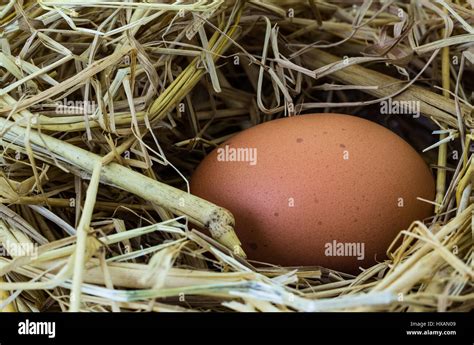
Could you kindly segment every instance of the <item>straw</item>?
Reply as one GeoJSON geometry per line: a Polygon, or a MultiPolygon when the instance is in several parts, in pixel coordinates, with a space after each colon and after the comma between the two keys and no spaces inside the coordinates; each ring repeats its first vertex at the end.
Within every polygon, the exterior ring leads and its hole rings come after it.
{"type": "Polygon", "coordinates": [[[474,258],[472,225],[473,137],[472,73],[473,53],[472,1],[384,1],[212,0],[157,2],[80,0],[6,1],[0,7],[0,199],[0,311],[171,311],[306,312],[335,311],[471,311],[474,306],[473,282],[474,258]],[[417,149],[437,177],[435,200],[419,199],[434,206],[432,218],[414,220],[410,226],[400,231],[379,261],[355,274],[335,271],[330,267],[287,267],[249,260],[243,251],[232,212],[190,193],[188,180],[197,165],[210,150],[248,127],[285,116],[296,116],[323,111],[358,115],[397,129],[417,149]],[[385,101],[418,102],[422,118],[380,116],[380,102],[385,101]],[[26,255],[13,250],[18,247],[30,248],[26,255]]]}

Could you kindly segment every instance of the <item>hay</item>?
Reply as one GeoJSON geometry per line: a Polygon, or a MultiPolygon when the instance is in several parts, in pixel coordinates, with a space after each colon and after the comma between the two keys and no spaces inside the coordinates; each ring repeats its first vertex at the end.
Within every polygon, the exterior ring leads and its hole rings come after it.
{"type": "Polygon", "coordinates": [[[323,1],[269,0],[144,3],[135,2],[43,0],[37,1],[12,1],[0,6],[1,43],[0,67],[0,242],[5,253],[0,258],[0,311],[204,311],[469,311],[474,307],[473,273],[472,186],[473,160],[471,155],[473,55],[472,1],[323,1]],[[206,152],[239,130],[278,117],[310,111],[370,112],[373,106],[387,99],[404,101],[417,100],[426,122],[409,122],[408,135],[437,173],[437,199],[425,201],[436,205],[434,217],[401,230],[399,238],[387,250],[388,258],[354,276],[320,267],[278,267],[247,261],[233,228],[234,218],[228,211],[190,194],[187,178],[206,152]],[[12,244],[33,247],[35,255],[23,255],[12,250],[12,244]],[[196,229],[191,224],[209,228],[213,239],[196,229]],[[457,161],[450,158],[453,147],[460,147],[457,161]]]}

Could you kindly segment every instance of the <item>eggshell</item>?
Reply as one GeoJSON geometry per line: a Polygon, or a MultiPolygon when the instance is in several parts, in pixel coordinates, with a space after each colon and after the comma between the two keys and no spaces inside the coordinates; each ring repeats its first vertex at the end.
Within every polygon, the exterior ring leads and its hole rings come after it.
{"type": "Polygon", "coordinates": [[[191,179],[191,193],[231,210],[236,220],[236,230],[249,259],[286,266],[317,265],[341,271],[352,272],[384,259],[386,251],[400,230],[405,229],[415,220],[431,216],[432,208],[428,203],[417,200],[417,196],[432,201],[435,191],[433,178],[425,162],[410,145],[389,130],[373,122],[350,115],[324,113],[320,114],[302,115],[270,121],[240,132],[208,155],[197,168],[191,179]],[[252,160],[251,151],[257,154],[252,160]]]}

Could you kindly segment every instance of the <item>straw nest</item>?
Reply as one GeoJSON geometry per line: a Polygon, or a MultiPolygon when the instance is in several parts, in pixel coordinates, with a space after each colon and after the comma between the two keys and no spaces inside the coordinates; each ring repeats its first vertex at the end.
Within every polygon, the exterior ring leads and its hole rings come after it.
{"type": "Polygon", "coordinates": [[[474,2],[466,0],[358,1],[291,0],[122,2],[87,0],[7,1],[0,6],[1,37],[0,142],[0,244],[0,309],[24,311],[130,311],[134,310],[171,311],[468,311],[474,306],[473,275],[472,185],[473,163],[471,145],[474,49],[474,2]],[[230,212],[187,193],[187,178],[206,152],[240,130],[278,117],[331,110],[371,117],[398,132],[424,154],[438,181],[433,217],[400,230],[401,244],[387,248],[388,258],[354,276],[319,267],[278,267],[245,261],[230,212]],[[419,101],[422,119],[403,116],[378,116],[381,100],[419,101]],[[212,237],[196,230],[194,226],[208,226],[212,237]]]}

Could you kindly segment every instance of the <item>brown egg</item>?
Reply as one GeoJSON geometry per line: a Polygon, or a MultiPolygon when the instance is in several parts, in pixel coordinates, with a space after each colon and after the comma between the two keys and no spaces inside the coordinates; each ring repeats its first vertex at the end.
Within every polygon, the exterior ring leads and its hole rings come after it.
{"type": "Polygon", "coordinates": [[[407,229],[411,222],[431,216],[432,208],[428,203],[417,200],[417,196],[431,201],[434,197],[434,180],[424,161],[410,145],[386,128],[364,119],[348,115],[323,113],[297,116],[270,121],[241,132],[210,153],[198,167],[191,179],[191,192],[232,211],[236,221],[235,228],[249,259],[287,266],[316,265],[353,273],[360,267],[367,267],[386,257],[385,252],[400,230],[407,229]]]}

